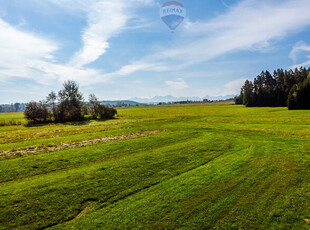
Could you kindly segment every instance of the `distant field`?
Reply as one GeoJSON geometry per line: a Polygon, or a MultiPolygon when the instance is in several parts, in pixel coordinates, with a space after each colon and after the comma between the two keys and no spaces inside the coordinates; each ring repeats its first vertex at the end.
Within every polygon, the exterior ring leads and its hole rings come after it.
{"type": "MultiPolygon", "coordinates": [[[[0,127],[0,229],[197,229],[310,229],[310,111],[289,111],[285,108],[247,108],[225,103],[142,107],[120,109],[118,118],[114,120],[64,124],[54,124],[30,127],[18,125],[0,127]]],[[[0,120],[23,119],[21,114],[0,114],[0,120]]]]}
{"type": "Polygon", "coordinates": [[[23,113],[0,113],[0,126],[18,125],[22,125],[26,124],[26,119],[25,121],[23,113]]]}

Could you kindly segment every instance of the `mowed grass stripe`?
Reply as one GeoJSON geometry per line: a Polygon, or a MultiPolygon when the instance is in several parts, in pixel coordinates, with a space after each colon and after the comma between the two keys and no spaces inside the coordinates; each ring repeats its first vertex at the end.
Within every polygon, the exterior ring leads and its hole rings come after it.
{"type": "Polygon", "coordinates": [[[78,166],[82,164],[90,164],[97,161],[108,160],[112,158],[118,157],[137,152],[150,149],[150,151],[163,146],[167,147],[181,141],[186,142],[203,134],[196,132],[188,136],[183,133],[161,133],[155,134],[145,137],[141,137],[127,140],[95,145],[82,148],[72,149],[47,153],[43,154],[30,156],[23,158],[14,159],[10,160],[0,161],[0,183],[28,177],[31,176],[43,174],[50,172],[78,166]]]}
{"type": "Polygon", "coordinates": [[[49,124],[35,125],[31,127],[18,126],[4,127],[0,127],[0,143],[13,143],[26,141],[33,140],[37,140],[49,138],[55,138],[64,137],[70,135],[77,135],[82,133],[84,134],[117,130],[124,129],[128,129],[132,128],[139,129],[138,125],[134,125],[137,123],[135,120],[126,120],[128,121],[116,119],[115,120],[101,121],[87,121],[74,123],[56,124],[49,124]]]}
{"type": "Polygon", "coordinates": [[[114,197],[119,199],[140,189],[160,182],[197,167],[228,151],[232,148],[232,143],[228,140],[225,145],[219,145],[222,137],[221,135],[199,137],[188,142],[180,142],[169,146],[151,150],[144,152],[138,152],[105,161],[99,162],[73,169],[49,173],[36,178],[22,180],[5,184],[0,189],[2,196],[0,208],[4,211],[4,215],[8,217],[4,221],[3,225],[8,228],[40,228],[63,221],[72,219],[83,207],[85,203],[90,200],[95,200],[99,202],[106,202],[114,197]],[[27,216],[22,214],[28,212],[27,216]],[[7,206],[7,210],[2,208],[7,206]]]}
{"type": "MultiPolygon", "coordinates": [[[[292,138],[301,138],[307,141],[310,137],[310,132],[306,129],[310,129],[310,126],[304,125],[267,125],[259,124],[260,125],[251,124],[235,125],[231,124],[228,128],[227,124],[214,123],[210,123],[206,120],[202,120],[198,122],[194,119],[187,128],[187,123],[180,121],[175,121],[169,124],[170,125],[161,126],[161,129],[166,129],[171,130],[171,127],[174,127],[178,124],[180,130],[189,129],[193,129],[193,124],[195,124],[195,129],[205,129],[217,131],[222,131],[250,133],[252,130],[253,138],[258,138],[262,135],[266,136],[266,133],[268,133],[268,138],[274,138],[285,137],[289,136],[292,138]]],[[[40,147],[41,148],[52,146],[57,146],[58,144],[89,140],[102,137],[105,137],[109,135],[120,135],[132,132],[137,132],[142,131],[151,130],[149,126],[147,129],[144,127],[132,127],[132,128],[107,131],[102,132],[71,135],[62,137],[43,139],[13,143],[4,144],[0,145],[0,153],[5,151],[12,150],[16,150],[40,147]]],[[[10,156],[0,154],[0,160],[18,157],[18,155],[14,155],[10,156]]]]}
{"type": "Polygon", "coordinates": [[[280,153],[269,154],[268,149],[275,144],[269,143],[269,146],[260,147],[251,144],[246,148],[239,151],[229,152],[204,165],[163,182],[105,207],[94,210],[72,221],[56,226],[51,229],[178,229],[283,229],[283,222],[287,223],[284,229],[306,229],[308,225],[304,220],[310,212],[310,208],[303,201],[310,198],[309,194],[305,197],[300,195],[304,189],[310,190],[310,168],[305,164],[299,164],[291,156],[280,153]],[[295,190],[294,185],[301,189],[295,190]]]}
{"type": "Polygon", "coordinates": [[[30,127],[19,126],[17,127],[12,126],[10,127],[0,127],[0,144],[15,143],[23,142],[27,141],[47,139],[52,138],[60,138],[62,137],[78,135],[82,133],[86,135],[87,134],[103,132],[110,131],[115,131],[122,130],[124,131],[132,129],[133,130],[137,130],[143,128],[147,128],[152,129],[152,125],[155,129],[159,124],[162,125],[166,122],[168,123],[170,121],[164,121],[161,119],[150,120],[146,119],[125,119],[121,120],[116,118],[115,120],[101,121],[91,121],[75,123],[57,124],[48,124],[30,127]],[[146,121],[148,123],[146,127],[145,125],[146,121]]]}
{"type": "Polygon", "coordinates": [[[134,131],[136,129],[124,130],[120,130],[122,129],[118,130],[111,130],[98,132],[77,134],[73,135],[69,135],[60,137],[50,137],[42,139],[35,139],[27,141],[18,142],[12,143],[8,143],[0,145],[0,151],[4,151],[8,149],[20,149],[23,147],[35,146],[40,145],[47,145],[50,143],[56,144],[61,143],[68,141],[72,141],[87,140],[92,138],[103,137],[109,135],[123,134],[134,131]]]}
{"type": "MultiPolygon", "coordinates": [[[[179,121],[156,121],[148,122],[146,126],[145,120],[136,121],[134,120],[129,122],[125,121],[121,125],[115,122],[117,121],[111,120],[113,121],[95,122],[90,122],[80,126],[64,125],[51,125],[41,126],[42,130],[39,131],[34,128],[31,132],[25,131],[24,132],[20,131],[0,133],[0,143],[3,142],[0,146],[0,150],[4,150],[8,149],[24,147],[41,144],[47,144],[50,142],[54,142],[58,143],[62,141],[73,140],[77,139],[78,140],[99,136],[106,134],[113,134],[134,132],[138,131],[157,130],[160,128],[163,130],[162,126],[166,123],[173,123],[179,121]]],[[[1,132],[1,126],[0,129],[1,132]]]]}
{"type": "MultiPolygon", "coordinates": [[[[27,141],[44,139],[49,138],[55,138],[64,137],[70,135],[78,135],[82,133],[84,134],[97,132],[101,132],[121,129],[116,123],[112,121],[106,122],[83,122],[78,125],[62,124],[53,124],[30,127],[31,128],[24,127],[20,127],[20,129],[16,129],[11,131],[0,132],[0,143],[14,143],[27,141]]],[[[5,128],[0,129],[0,131],[5,128]]]]}
{"type": "MultiPolygon", "coordinates": [[[[147,136],[153,133],[158,133],[163,131],[156,130],[152,130],[147,131],[143,130],[132,130],[125,132],[119,130],[119,131],[99,133],[87,134],[88,135],[69,136],[64,138],[50,139],[37,141],[25,142],[18,148],[10,148],[0,151],[0,160],[12,159],[21,157],[25,157],[31,155],[43,154],[44,153],[63,150],[76,148],[83,147],[95,144],[105,143],[111,141],[115,141],[119,140],[126,139],[136,138],[140,136],[147,136]]],[[[18,144],[14,144],[15,147],[18,144]]]]}

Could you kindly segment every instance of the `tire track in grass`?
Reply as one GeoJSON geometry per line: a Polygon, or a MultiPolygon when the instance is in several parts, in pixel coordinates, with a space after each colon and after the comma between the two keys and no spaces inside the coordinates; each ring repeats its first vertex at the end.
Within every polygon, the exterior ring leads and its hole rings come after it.
{"type": "Polygon", "coordinates": [[[0,158],[11,157],[17,156],[20,157],[24,157],[41,153],[53,152],[63,150],[78,148],[89,146],[97,144],[109,143],[112,142],[125,140],[153,135],[154,135],[160,132],[159,130],[155,130],[153,131],[141,132],[131,133],[122,135],[103,137],[105,138],[92,139],[83,141],[75,142],[70,143],[66,142],[59,145],[51,146],[46,147],[46,146],[29,147],[29,148],[18,150],[14,150],[16,151],[11,150],[0,152],[0,158]]]}

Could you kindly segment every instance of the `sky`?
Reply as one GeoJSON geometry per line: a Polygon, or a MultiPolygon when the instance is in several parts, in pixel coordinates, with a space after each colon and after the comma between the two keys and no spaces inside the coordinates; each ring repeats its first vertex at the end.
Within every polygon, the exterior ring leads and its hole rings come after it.
{"type": "Polygon", "coordinates": [[[65,80],[74,80],[78,82],[85,98],[91,93],[95,93],[99,99],[106,100],[141,98],[170,95],[177,97],[196,97],[233,95],[238,94],[245,79],[253,79],[263,70],[286,69],[310,65],[310,0],[180,0],[186,9],[187,15],[182,24],[172,33],[160,18],[160,8],[166,1],[156,0],[0,0],[0,103],[26,102],[42,100],[52,90],[57,92],[65,80]]]}

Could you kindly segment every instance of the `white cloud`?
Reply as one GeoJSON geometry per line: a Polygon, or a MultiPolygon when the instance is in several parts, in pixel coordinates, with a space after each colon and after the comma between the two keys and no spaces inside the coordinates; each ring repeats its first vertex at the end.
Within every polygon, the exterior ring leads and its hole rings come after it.
{"type": "MultiPolygon", "coordinates": [[[[130,27],[126,27],[128,21],[137,17],[133,12],[139,7],[151,4],[154,1],[148,0],[112,0],[114,1],[106,0],[101,0],[99,1],[93,1],[88,8],[88,27],[84,30],[82,35],[83,45],[82,49],[76,53],[70,62],[70,65],[81,67],[81,66],[86,65],[95,61],[102,55],[103,55],[110,46],[109,41],[112,37],[120,33],[122,30],[130,28],[130,27]]],[[[136,28],[136,26],[131,27],[136,28]]]]}
{"type": "MultiPolygon", "coordinates": [[[[93,62],[105,53],[110,46],[111,39],[125,30],[139,28],[136,12],[143,6],[155,4],[153,0],[48,0],[41,4],[52,3],[69,11],[77,12],[87,19],[87,25],[81,34],[83,45],[79,51],[74,55],[68,64],[55,64],[53,53],[59,49],[59,45],[50,40],[14,27],[0,19],[0,78],[17,76],[27,78],[31,78],[43,84],[49,84],[53,81],[61,81],[67,79],[73,79],[87,85],[103,82],[116,77],[130,75],[138,71],[174,71],[184,69],[194,64],[205,62],[221,55],[242,50],[267,50],[274,41],[296,33],[310,26],[310,4],[309,0],[255,0],[244,0],[239,3],[229,7],[226,12],[210,20],[193,22],[186,20],[185,25],[178,33],[182,36],[176,40],[164,45],[155,52],[136,61],[125,65],[114,72],[108,73],[98,70],[84,67],[89,63],[93,62]]],[[[178,79],[174,81],[167,81],[165,84],[175,89],[184,89],[189,87],[183,79],[178,79]]],[[[297,44],[292,51],[290,57],[295,60],[300,51],[309,51],[309,46],[305,44],[297,44]]],[[[226,84],[226,94],[233,94],[240,88],[238,80],[226,84]]],[[[301,64],[310,64],[309,60],[301,64]]]]}
{"type": "Polygon", "coordinates": [[[15,65],[15,60],[36,59],[42,59],[40,58],[50,59],[52,58],[51,54],[58,49],[58,46],[53,42],[49,40],[45,39],[33,34],[24,32],[15,28],[11,26],[0,18],[0,65],[9,66],[15,65]]]}
{"type": "Polygon", "coordinates": [[[82,31],[81,36],[83,47],[75,53],[68,64],[73,67],[80,68],[97,60],[101,56],[106,53],[107,49],[110,48],[110,39],[125,30],[141,28],[145,27],[146,25],[150,25],[150,22],[144,20],[140,15],[136,15],[135,11],[144,6],[154,5],[156,1],[152,0],[74,0],[48,0],[44,2],[37,0],[31,0],[40,5],[49,3],[57,6],[71,12],[77,12],[87,19],[87,27],[82,31]],[[131,21],[133,25],[128,25],[129,21],[131,21]]]}
{"type": "Polygon", "coordinates": [[[298,69],[302,67],[309,67],[310,65],[310,57],[308,55],[308,58],[309,60],[301,63],[300,64],[296,64],[290,67],[290,69],[296,69],[297,68],[298,69]]]}
{"type": "Polygon", "coordinates": [[[236,95],[240,93],[240,90],[243,85],[244,85],[244,82],[248,79],[242,78],[238,79],[233,81],[231,81],[224,85],[224,91],[222,95],[236,95]]]}
{"type": "Polygon", "coordinates": [[[185,79],[179,78],[174,81],[166,81],[165,84],[173,89],[178,90],[182,90],[190,87],[188,85],[184,80],[185,79]]]}
{"type": "Polygon", "coordinates": [[[89,68],[78,68],[66,65],[56,64],[51,63],[43,61],[37,61],[28,66],[32,69],[32,75],[40,75],[43,77],[38,81],[43,84],[51,84],[56,81],[62,82],[66,80],[73,80],[77,81],[81,84],[85,85],[89,85],[107,81],[108,77],[102,75],[101,71],[89,68]]]}
{"type": "Polygon", "coordinates": [[[221,0],[222,4],[226,7],[229,8],[230,6],[223,0],[221,0]]]}
{"type": "Polygon", "coordinates": [[[188,31],[189,37],[193,33],[197,32],[205,35],[202,39],[196,40],[181,49],[172,49],[167,51],[162,55],[168,58],[180,58],[196,62],[202,62],[226,53],[231,52],[256,48],[260,47],[265,48],[269,42],[276,39],[280,39],[289,34],[299,31],[300,29],[310,25],[310,14],[305,13],[310,10],[309,0],[300,0],[297,5],[295,0],[281,1],[271,1],[261,0],[257,1],[251,0],[245,0],[238,4],[225,14],[221,15],[210,21],[203,23],[194,24],[192,28],[188,31]]]}
{"type": "Polygon", "coordinates": [[[218,16],[211,20],[205,21],[193,22],[187,21],[184,32],[186,36],[179,41],[175,41],[175,45],[171,45],[169,49],[165,47],[157,53],[147,56],[138,61],[126,66],[128,69],[131,65],[135,67],[135,71],[145,71],[152,70],[153,63],[161,63],[163,71],[167,71],[167,66],[171,66],[170,70],[174,70],[176,62],[181,67],[185,68],[193,64],[205,62],[221,55],[242,50],[265,50],[269,48],[270,44],[274,41],[299,32],[310,25],[310,7],[309,0],[299,0],[298,3],[294,0],[289,0],[283,1],[277,0],[273,1],[265,0],[244,0],[238,4],[229,8],[227,13],[218,16]],[[188,42],[191,38],[192,42],[188,42]]]}
{"type": "Polygon", "coordinates": [[[298,56],[300,52],[305,52],[303,51],[310,52],[310,45],[308,45],[304,42],[300,41],[301,42],[296,43],[291,52],[290,53],[289,57],[295,62],[297,61],[298,56]]]}
{"type": "Polygon", "coordinates": [[[60,47],[54,42],[49,40],[28,32],[23,31],[12,26],[0,19],[0,81],[8,80],[13,77],[19,77],[31,79],[42,84],[52,84],[56,81],[62,81],[70,79],[76,80],[86,85],[89,84],[94,84],[97,82],[103,82],[107,80],[107,76],[103,76],[101,71],[87,68],[76,68],[68,65],[56,64],[54,63],[54,58],[53,53],[60,47]]]}
{"type": "Polygon", "coordinates": [[[83,47],[71,60],[70,64],[76,66],[82,66],[93,62],[98,59],[101,55],[105,53],[109,46],[108,40],[114,35],[120,32],[120,31],[124,26],[125,28],[126,22],[130,19],[130,15],[125,12],[128,6],[125,2],[117,1],[100,1],[95,3],[91,6],[90,11],[88,17],[88,27],[84,31],[82,37],[83,43],[83,47]]]}
{"type": "Polygon", "coordinates": [[[30,78],[28,66],[30,62],[40,60],[51,61],[53,58],[53,53],[59,48],[58,45],[51,41],[34,34],[23,31],[13,27],[4,21],[0,17],[0,69],[1,77],[6,77],[13,76],[30,78]]]}
{"type": "MultiPolygon", "coordinates": [[[[117,35],[126,25],[129,20],[135,17],[134,13],[134,9],[147,5],[153,5],[153,0],[130,0],[126,1],[118,0],[114,1],[104,0],[49,0],[49,2],[70,11],[75,11],[82,12],[88,20],[88,25],[82,34],[83,46],[80,51],[76,53],[68,64],[55,64],[53,53],[59,49],[58,45],[48,39],[43,38],[35,34],[30,33],[14,27],[0,19],[0,71],[2,80],[6,77],[16,77],[31,78],[42,84],[51,84],[56,81],[61,81],[69,79],[77,80],[82,84],[89,85],[104,82],[115,74],[103,74],[102,70],[98,70],[84,67],[83,66],[96,60],[103,54],[109,46],[108,40],[113,36],[117,35]]],[[[124,67],[118,72],[125,75],[135,70],[131,67],[124,67]]],[[[134,24],[132,28],[136,28],[134,24]]]]}
{"type": "Polygon", "coordinates": [[[68,12],[74,12],[79,13],[84,12],[84,13],[88,11],[90,5],[94,2],[96,1],[92,0],[44,0],[46,1],[38,0],[30,0],[34,2],[34,4],[38,5],[41,7],[45,6],[47,9],[50,8],[50,5],[48,4],[52,4],[58,7],[67,11],[68,12]]]}
{"type": "Polygon", "coordinates": [[[292,69],[309,66],[310,64],[310,55],[309,57],[310,51],[310,45],[302,41],[298,42],[297,42],[290,53],[289,57],[293,60],[294,64],[291,68],[292,69]],[[301,62],[303,63],[296,64],[296,63],[298,59],[300,55],[303,59],[304,58],[308,60],[301,62]],[[307,55],[304,54],[307,53],[307,55]]]}

